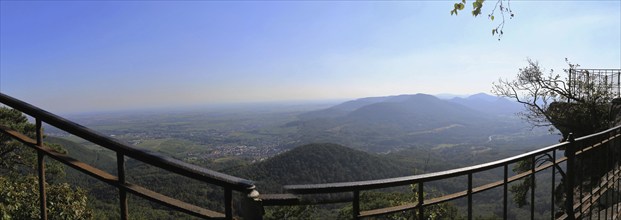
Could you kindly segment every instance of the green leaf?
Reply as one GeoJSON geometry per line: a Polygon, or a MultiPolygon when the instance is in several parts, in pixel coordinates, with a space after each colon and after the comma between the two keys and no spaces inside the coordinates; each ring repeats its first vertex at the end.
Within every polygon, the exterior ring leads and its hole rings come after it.
{"type": "Polygon", "coordinates": [[[477,16],[481,14],[481,8],[478,8],[472,11],[472,15],[476,17],[477,16]]]}
{"type": "Polygon", "coordinates": [[[489,18],[493,21],[494,20],[494,16],[493,15],[489,18]]]}

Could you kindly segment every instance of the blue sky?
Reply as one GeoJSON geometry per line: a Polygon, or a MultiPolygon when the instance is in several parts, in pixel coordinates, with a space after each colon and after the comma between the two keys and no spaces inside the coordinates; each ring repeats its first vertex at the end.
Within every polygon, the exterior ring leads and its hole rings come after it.
{"type": "Polygon", "coordinates": [[[449,14],[455,1],[396,1],[392,2],[272,1],[209,2],[193,1],[28,1],[24,2],[4,1],[0,2],[0,91],[53,112],[71,112],[194,105],[216,103],[357,98],[361,97],[421,93],[436,94],[440,93],[471,94],[490,91],[491,83],[501,78],[512,78],[529,58],[538,60],[542,66],[560,71],[566,67],[565,58],[589,68],[621,68],[621,1],[513,1],[511,6],[516,18],[506,21],[505,34],[499,42],[490,30],[498,24],[500,14],[493,23],[487,17],[494,1],[488,1],[480,17],[471,17],[467,8],[458,17],[449,14]]]}

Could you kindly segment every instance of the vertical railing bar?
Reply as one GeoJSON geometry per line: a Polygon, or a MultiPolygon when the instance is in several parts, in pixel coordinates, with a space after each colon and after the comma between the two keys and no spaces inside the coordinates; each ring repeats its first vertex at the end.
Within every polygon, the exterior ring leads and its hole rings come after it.
{"type": "MultiPolygon", "coordinates": [[[[621,150],[619,149],[621,146],[616,146],[617,148],[617,156],[618,154],[617,161],[617,167],[620,168],[619,171],[619,173],[617,177],[617,191],[621,191],[621,180],[620,182],[621,174],[621,150]]],[[[617,212],[619,209],[619,204],[621,201],[621,196],[617,196],[617,212]]],[[[619,72],[619,77],[620,77],[618,82],[620,83],[619,85],[619,89],[621,89],[621,72],[619,72]]],[[[619,139],[619,137],[616,137],[617,141],[615,142],[620,143],[621,143],[621,142],[619,139]]],[[[621,133],[621,130],[617,129],[616,133],[618,134],[621,133]]],[[[621,90],[618,95],[621,96],[621,90]]],[[[618,217],[620,215],[617,215],[617,219],[618,217]]]]}
{"type": "Polygon", "coordinates": [[[593,217],[593,212],[592,214],[593,209],[594,197],[593,190],[593,186],[594,185],[590,184],[588,186],[588,192],[591,196],[591,198],[589,200],[590,207],[589,208],[589,219],[592,219],[593,217]]]}
{"type": "Polygon", "coordinates": [[[353,219],[359,219],[360,210],[359,201],[360,200],[359,196],[360,192],[358,190],[354,190],[356,191],[353,191],[353,198],[352,209],[353,219]]]}
{"type": "MultiPolygon", "coordinates": [[[[615,186],[613,186],[617,189],[614,191],[619,192],[619,183],[620,183],[619,179],[619,175],[621,175],[621,171],[619,171],[619,167],[621,164],[619,164],[619,160],[617,158],[616,165],[617,163],[615,170],[616,168],[617,172],[615,172],[615,186]]],[[[616,192],[615,194],[614,204],[615,202],[614,209],[616,213],[617,211],[617,218],[619,217],[619,213],[618,215],[619,209],[619,196],[616,192]]],[[[619,150],[617,148],[617,154],[619,154],[619,150]]]]}
{"type": "Polygon", "coordinates": [[[472,202],[472,187],[473,189],[472,182],[472,173],[468,173],[468,187],[467,192],[468,208],[467,206],[468,212],[468,220],[472,220],[473,219],[472,202]]]}
{"type": "Polygon", "coordinates": [[[597,219],[601,219],[601,208],[598,208],[597,211],[597,219]]]}
{"type": "MultiPolygon", "coordinates": [[[[601,199],[601,194],[603,187],[602,185],[598,183],[594,186],[595,185],[589,182],[589,192],[593,199],[594,194],[592,192],[594,187],[598,187],[599,189],[597,193],[600,197],[601,199]]],[[[601,151],[601,146],[600,149],[597,149],[593,150],[591,154],[593,154],[597,155],[598,151],[601,151]]],[[[592,146],[596,144],[597,140],[591,140],[590,146],[592,146]]],[[[598,207],[598,218],[600,218],[600,211],[601,211],[598,207]]],[[[597,199],[596,201],[591,200],[593,205],[593,203],[598,203],[597,199]]],[[[599,142],[601,143],[601,139],[599,142]]],[[[605,217],[607,215],[606,213],[605,217]]],[[[606,166],[605,164],[604,167],[606,166]]],[[[598,157],[597,159],[599,159],[598,157]]],[[[595,172],[597,172],[596,170],[595,172]]],[[[600,177],[599,179],[601,179],[600,177]]]]}
{"type": "Polygon", "coordinates": [[[232,220],[233,218],[233,212],[232,208],[233,204],[232,197],[232,189],[227,187],[224,189],[225,195],[225,218],[228,220],[232,220]]]}
{"type": "Polygon", "coordinates": [[[566,200],[564,205],[566,216],[567,214],[567,219],[571,220],[575,219],[573,207],[573,193],[574,179],[575,147],[576,144],[574,139],[573,134],[570,133],[568,137],[569,144],[567,146],[565,150],[565,156],[567,157],[566,166],[567,172],[566,170],[565,191],[566,200]]]}
{"type": "MultiPolygon", "coordinates": [[[[610,198],[611,204],[612,204],[610,207],[611,211],[611,215],[612,219],[616,219],[615,214],[617,213],[616,206],[616,183],[616,166],[615,168],[613,163],[613,167],[612,172],[613,172],[611,181],[612,181],[611,189],[613,193],[612,194],[610,198]]],[[[611,160],[614,160],[614,158],[611,158],[611,160]]]]}
{"type": "MultiPolygon", "coordinates": [[[[617,197],[615,201],[615,210],[617,213],[617,220],[619,217],[619,203],[620,199],[619,198],[621,197],[620,195],[616,193],[614,194],[617,194],[617,197]]],[[[617,190],[615,191],[619,192],[621,188],[621,181],[619,181],[619,175],[621,175],[621,172],[619,172],[616,177],[615,186],[616,184],[617,190]]],[[[618,161],[617,164],[619,163],[618,161]]]]}
{"type": "Polygon", "coordinates": [[[614,149],[613,140],[610,140],[608,143],[610,150],[610,154],[609,154],[611,162],[612,178],[611,176],[612,184],[612,195],[611,199],[612,205],[612,216],[614,217],[617,212],[617,211],[616,207],[617,203],[616,201],[618,196],[616,192],[617,192],[616,188],[617,178],[617,162],[614,156],[614,149]]]}
{"type": "MultiPolygon", "coordinates": [[[[605,180],[606,178],[606,192],[614,192],[613,188],[610,187],[612,182],[610,172],[614,172],[612,164],[611,151],[609,142],[605,142],[603,137],[598,141],[602,144],[605,144],[606,157],[605,168],[604,170],[606,175],[605,180]]],[[[612,203],[612,196],[614,196],[609,193],[606,193],[606,206],[607,204],[606,213],[606,218],[608,218],[608,210],[610,209],[611,218],[614,215],[612,206],[607,206],[612,203]]]]}
{"type": "Polygon", "coordinates": [[[607,144],[607,148],[608,170],[607,168],[608,180],[609,183],[608,187],[611,192],[609,198],[610,205],[609,208],[611,211],[611,217],[613,217],[615,212],[614,213],[614,208],[615,202],[614,204],[615,191],[614,184],[615,182],[614,177],[616,169],[614,163],[613,153],[612,149],[612,145],[610,141],[605,144],[607,144]]]}
{"type": "MultiPolygon", "coordinates": [[[[617,188],[613,191],[619,192],[620,187],[619,183],[620,183],[619,179],[621,174],[619,168],[621,165],[621,161],[618,157],[614,157],[613,160],[615,161],[613,165],[614,167],[615,165],[615,171],[616,171],[613,176],[614,180],[614,184],[613,188],[617,188]]],[[[619,219],[619,200],[620,196],[616,193],[615,193],[613,209],[616,213],[615,219],[619,219]]],[[[621,155],[618,146],[613,145],[613,143],[615,143],[619,142],[618,138],[614,138],[609,142],[611,147],[615,147],[618,155],[621,155]]],[[[617,132],[618,134],[618,129],[617,131],[611,135],[616,135],[617,132]]],[[[612,156],[615,156],[613,152],[612,156]]]]}
{"type": "MultiPolygon", "coordinates": [[[[604,178],[604,180],[599,183],[599,187],[600,191],[597,193],[599,196],[600,200],[604,200],[605,194],[602,193],[605,192],[606,192],[606,175],[599,177],[599,180],[603,180],[600,178],[604,178]],[[604,185],[601,184],[604,183],[604,185]]],[[[603,158],[604,161],[602,162],[603,164],[598,168],[601,169],[606,170],[606,158],[603,158]]],[[[604,217],[605,219],[608,214],[606,208],[604,208],[604,217]]],[[[599,149],[595,151],[595,153],[599,153],[603,150],[599,149]]],[[[593,144],[594,144],[598,141],[594,139],[593,144]]],[[[599,170],[595,172],[600,172],[600,170],[599,170]]]]}
{"type": "Polygon", "coordinates": [[[127,193],[124,187],[125,181],[126,183],[125,172],[125,163],[124,156],[122,153],[118,152],[116,153],[117,159],[117,171],[118,179],[119,187],[118,185],[119,195],[119,202],[121,219],[126,220],[128,219],[127,193]]]}
{"type": "Polygon", "coordinates": [[[37,146],[42,146],[43,144],[43,132],[42,121],[40,119],[36,119],[35,125],[36,127],[36,142],[37,146]]]}
{"type": "MultiPolygon", "coordinates": [[[[604,192],[608,191],[610,182],[609,181],[609,174],[607,170],[608,170],[610,162],[609,157],[610,156],[606,155],[604,159],[605,159],[603,169],[605,173],[604,177],[605,181],[604,192]]],[[[602,137],[597,139],[595,139],[593,144],[591,145],[599,144],[603,145],[605,143],[602,137]]],[[[605,146],[600,146],[601,149],[598,151],[606,151],[607,154],[610,151],[607,145],[605,146]]],[[[607,212],[608,208],[605,211],[605,216],[608,216],[607,212]]],[[[606,203],[608,200],[608,196],[606,196],[606,203]]],[[[593,153],[593,154],[597,155],[597,151],[593,153]]],[[[590,190],[588,193],[592,192],[592,190],[590,190]]],[[[589,181],[589,185],[593,185],[590,183],[589,181]]],[[[601,176],[600,178],[597,179],[601,179],[601,176]]]]}
{"type": "MultiPolygon", "coordinates": [[[[614,193],[614,195],[613,199],[614,205],[612,205],[612,208],[615,214],[613,214],[614,217],[616,213],[616,215],[615,219],[617,219],[619,216],[619,195],[616,193],[614,193]]],[[[613,189],[616,189],[612,192],[619,192],[619,176],[615,175],[615,181],[613,187],[613,189]]]]}
{"type": "Polygon", "coordinates": [[[424,209],[423,205],[424,199],[424,195],[423,182],[419,182],[421,183],[418,183],[418,209],[419,213],[418,214],[419,218],[417,219],[421,220],[424,220],[424,209]]]}
{"type": "MultiPolygon", "coordinates": [[[[583,167],[581,166],[578,167],[580,168],[576,168],[576,174],[579,178],[578,183],[578,196],[580,203],[580,208],[582,208],[582,185],[583,187],[582,183],[584,180],[583,172],[583,167]]],[[[583,155],[575,159],[582,165],[584,164],[584,160],[581,159],[584,157],[584,153],[583,151],[581,155],[583,155]]],[[[590,188],[589,191],[592,191],[590,188]]]]}
{"type": "MultiPolygon", "coordinates": [[[[569,75],[568,85],[569,89],[569,93],[572,95],[573,95],[572,90],[573,92],[572,81],[572,74],[573,70],[571,67],[569,70],[568,76],[569,75]]],[[[570,100],[571,99],[567,98],[567,102],[570,102],[570,100]]],[[[575,86],[574,84],[573,86],[575,86]]]]}
{"type": "Polygon", "coordinates": [[[556,150],[552,150],[552,172],[551,197],[551,219],[554,219],[555,215],[555,188],[556,170],[556,150]]]}
{"type": "Polygon", "coordinates": [[[531,171],[531,205],[530,209],[531,213],[531,220],[534,220],[535,204],[535,198],[534,200],[535,194],[535,176],[536,174],[535,170],[536,164],[536,157],[534,154],[532,158],[531,171]]]}
{"type": "Polygon", "coordinates": [[[507,220],[508,216],[507,210],[508,206],[508,163],[504,165],[504,169],[503,186],[503,219],[507,220]]]}
{"type": "MultiPolygon", "coordinates": [[[[601,191],[601,186],[602,185],[598,184],[594,186],[590,182],[590,180],[588,180],[589,184],[588,183],[588,188],[586,188],[587,192],[587,194],[591,196],[589,200],[589,219],[593,218],[592,214],[593,204],[599,202],[596,200],[594,201],[595,196],[601,191]],[[599,185],[599,189],[597,193],[593,193],[594,187],[598,187],[599,185]]],[[[584,180],[581,177],[580,186],[583,187],[584,180]]],[[[600,218],[599,213],[601,211],[598,207],[597,212],[598,219],[600,218]]],[[[580,169],[582,170],[585,168],[581,166],[580,165],[580,169]]],[[[581,165],[583,165],[582,158],[581,160],[581,165]]],[[[589,156],[585,154],[583,157],[589,156]]],[[[581,204],[581,210],[579,211],[582,211],[582,206],[581,204]]],[[[597,149],[593,150],[597,152],[597,149]]],[[[580,216],[583,218],[584,220],[584,216],[580,216]]],[[[588,144],[584,146],[588,146],[588,144]]],[[[582,193],[582,189],[581,191],[581,195],[582,193]]],[[[582,201],[582,199],[579,200],[582,201]]]]}
{"type": "MultiPolygon", "coordinates": [[[[578,194],[579,202],[579,210],[580,216],[583,216],[583,210],[582,212],[583,202],[583,194],[584,170],[584,166],[583,168],[585,154],[591,154],[589,153],[585,153],[583,147],[581,150],[580,148],[581,156],[575,160],[579,161],[580,166],[576,169],[577,175],[579,178],[578,182],[579,196],[578,194]]],[[[594,145],[589,145],[592,146],[594,145]]]]}
{"type": "Polygon", "coordinates": [[[593,200],[593,196],[594,196],[592,193],[592,186],[590,186],[589,189],[589,193],[591,194],[591,198],[589,200],[589,211],[588,216],[589,214],[589,219],[592,219],[593,213],[592,214],[593,208],[593,202],[594,204],[593,200]]]}
{"type": "MultiPolygon", "coordinates": [[[[38,150],[37,151],[37,167],[39,184],[39,188],[40,218],[43,220],[47,220],[47,204],[46,191],[45,182],[46,184],[45,175],[45,168],[44,153],[38,150]]],[[[35,123],[36,129],[36,141],[37,146],[42,147],[43,145],[43,132],[42,121],[37,118],[35,123]]]]}

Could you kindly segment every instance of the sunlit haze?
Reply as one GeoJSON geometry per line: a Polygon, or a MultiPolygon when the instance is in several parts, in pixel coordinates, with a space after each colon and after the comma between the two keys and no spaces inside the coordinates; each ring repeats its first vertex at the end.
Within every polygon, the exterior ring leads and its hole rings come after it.
{"type": "Polygon", "coordinates": [[[561,72],[566,67],[565,58],[586,68],[621,68],[621,1],[510,1],[515,15],[513,19],[507,18],[501,40],[490,31],[500,23],[500,13],[493,22],[487,16],[493,5],[484,5],[482,16],[472,17],[468,7],[456,17],[449,13],[456,1],[333,2],[329,1],[290,2],[276,1],[263,2],[155,1],[0,1],[0,92],[12,96],[53,112],[72,112],[266,101],[341,99],[404,94],[427,93],[471,94],[490,91],[492,83],[500,78],[512,78],[526,63],[527,57],[538,61],[543,67],[561,72]]]}

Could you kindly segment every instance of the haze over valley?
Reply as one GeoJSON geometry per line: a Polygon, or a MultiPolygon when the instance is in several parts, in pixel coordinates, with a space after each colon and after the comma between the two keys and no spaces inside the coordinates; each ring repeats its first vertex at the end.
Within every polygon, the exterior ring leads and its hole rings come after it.
{"type": "MultiPolygon", "coordinates": [[[[166,155],[194,164],[228,174],[253,180],[262,193],[283,193],[282,185],[369,180],[403,176],[440,171],[497,160],[556,143],[560,137],[542,128],[533,128],[514,115],[523,108],[520,104],[483,93],[469,96],[441,98],[426,94],[399,95],[363,98],[334,103],[289,103],[253,104],[213,108],[173,109],[99,113],[86,113],[66,116],[71,120],[109,136],[140,148],[166,155]]],[[[129,158],[127,165],[130,181],[148,184],[160,191],[176,194],[205,206],[219,208],[220,204],[200,200],[205,196],[219,198],[218,189],[203,187],[196,181],[167,174],[158,169],[129,158]],[[184,188],[176,189],[168,186],[182,184],[184,188]]],[[[66,147],[69,155],[114,173],[115,153],[47,126],[48,142],[61,144],[66,147]]],[[[89,187],[95,208],[105,210],[109,207],[108,189],[104,185],[70,170],[67,178],[80,186],[89,187]]],[[[438,193],[447,193],[461,190],[458,178],[428,185],[438,193]]],[[[344,218],[339,207],[319,208],[313,217],[344,218]]],[[[137,206],[154,216],[171,216],[166,211],[139,201],[137,206]]],[[[485,196],[481,211],[492,217],[495,209],[485,206],[496,197],[485,196]]],[[[476,177],[476,181],[487,181],[500,175],[495,169],[484,175],[476,177]]],[[[269,209],[268,213],[280,213],[279,209],[269,209]]],[[[107,211],[103,211],[103,215],[115,215],[107,211]]],[[[464,207],[458,202],[455,207],[464,207]]],[[[520,213],[520,208],[511,212],[520,213]]],[[[274,220],[280,217],[267,217],[274,220]]]]}
{"type": "MultiPolygon", "coordinates": [[[[521,110],[522,106],[506,99],[481,93],[462,98],[441,99],[431,95],[421,94],[362,98],[335,104],[291,104],[251,105],[232,107],[225,109],[155,110],[140,112],[93,113],[69,116],[72,120],[110,136],[142,148],[162,152],[186,160],[213,160],[226,157],[238,157],[253,161],[261,161],[298,146],[314,143],[333,143],[372,153],[388,153],[415,147],[441,151],[462,149],[473,154],[490,151],[498,146],[532,142],[540,144],[550,144],[558,138],[543,129],[534,129],[514,115],[521,110]]],[[[80,142],[52,128],[47,128],[49,134],[80,142]]],[[[511,150],[528,149],[533,146],[516,146],[511,150]]]]}

